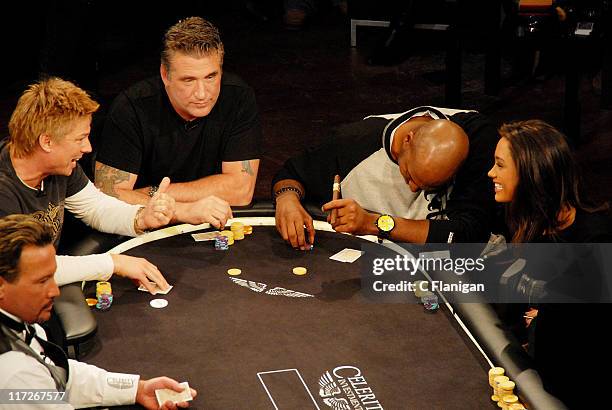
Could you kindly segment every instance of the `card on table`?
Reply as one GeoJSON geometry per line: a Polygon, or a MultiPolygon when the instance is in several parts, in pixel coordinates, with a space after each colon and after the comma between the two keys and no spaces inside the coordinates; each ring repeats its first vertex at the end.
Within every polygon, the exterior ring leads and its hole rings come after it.
{"type": "Polygon", "coordinates": [[[177,392],[173,390],[169,389],[155,389],[155,394],[160,408],[166,401],[170,401],[174,403],[184,402],[193,400],[189,386],[187,382],[183,382],[179,384],[185,388],[182,392],[177,392]]]}
{"type": "Polygon", "coordinates": [[[346,262],[351,263],[358,259],[362,254],[363,252],[362,251],[348,248],[346,248],[341,251],[333,255],[328,259],[330,259],[342,262],[346,262]]]}
{"type": "MultiPolygon", "coordinates": [[[[168,294],[173,287],[171,284],[166,290],[162,290],[158,287],[156,283],[152,282],[149,283],[154,287],[153,295],[162,294],[168,294]]],[[[138,290],[146,292],[148,292],[148,290],[145,286],[141,284],[138,289],[138,290]]]]}
{"type": "Polygon", "coordinates": [[[212,232],[208,232],[193,234],[191,235],[195,241],[207,241],[214,240],[221,233],[218,231],[210,231],[212,232]]]}

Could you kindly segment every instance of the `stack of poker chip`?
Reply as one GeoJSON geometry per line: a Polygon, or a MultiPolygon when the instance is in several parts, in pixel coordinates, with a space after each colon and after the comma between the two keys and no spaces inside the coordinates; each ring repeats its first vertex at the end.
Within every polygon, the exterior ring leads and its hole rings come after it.
{"type": "Polygon", "coordinates": [[[434,311],[438,309],[439,305],[437,296],[433,293],[428,290],[429,282],[422,280],[413,282],[415,296],[420,299],[420,303],[422,303],[426,310],[430,311],[434,311]]]}
{"type": "Polygon", "coordinates": [[[222,235],[218,235],[215,239],[215,250],[228,250],[229,248],[229,241],[227,236],[222,235]]]}
{"type": "Polygon", "coordinates": [[[97,298],[96,308],[101,310],[105,310],[109,309],[113,301],[112,289],[110,283],[105,281],[99,281],[96,286],[96,300],[97,298]]]}
{"type": "Polygon", "coordinates": [[[239,222],[235,222],[231,224],[231,231],[234,235],[234,239],[236,240],[240,240],[244,239],[244,235],[245,235],[244,229],[245,227],[243,223],[239,222]]]}
{"type": "Polygon", "coordinates": [[[517,396],[513,394],[508,394],[503,397],[503,399],[498,402],[498,406],[500,405],[499,403],[501,403],[501,408],[505,410],[510,410],[511,406],[515,404],[518,404],[518,400],[519,400],[517,396]]]}
{"type": "Polygon", "coordinates": [[[421,301],[426,310],[431,311],[435,311],[439,308],[438,297],[434,294],[432,292],[428,292],[423,296],[421,297],[421,301]]]}
{"type": "Polygon", "coordinates": [[[488,372],[489,381],[489,385],[494,388],[494,378],[498,376],[504,376],[505,374],[505,369],[501,367],[492,367],[488,372]]]}
{"type": "MultiPolygon", "coordinates": [[[[500,376],[504,376],[505,374],[505,369],[501,367],[494,367],[490,369],[489,368],[488,375],[489,385],[494,389],[495,387],[494,378],[500,376]]],[[[496,401],[500,398],[497,398],[497,400],[493,399],[493,401],[496,401]]]]}
{"type": "MultiPolygon", "coordinates": [[[[513,391],[515,387],[515,383],[509,380],[508,380],[497,383],[497,396],[499,397],[499,401],[497,403],[499,407],[507,409],[508,406],[504,407],[504,402],[507,396],[514,396],[513,391]]],[[[518,401],[518,397],[517,400],[510,403],[513,404],[518,401]]]]}
{"type": "Polygon", "coordinates": [[[505,410],[524,410],[525,408],[522,403],[519,402],[519,398],[514,393],[515,383],[510,380],[505,374],[504,368],[500,367],[493,367],[488,371],[489,384],[493,389],[493,394],[490,398],[496,402],[498,406],[505,410]]]}
{"type": "Polygon", "coordinates": [[[253,230],[253,227],[250,225],[244,225],[244,235],[248,235],[252,234],[253,230]]]}
{"type": "Polygon", "coordinates": [[[495,376],[493,379],[493,394],[491,398],[493,401],[498,402],[500,401],[499,386],[500,383],[505,382],[510,380],[507,376],[500,375],[502,376],[495,376]]]}
{"type": "Polygon", "coordinates": [[[228,245],[230,245],[230,246],[234,244],[234,234],[232,231],[226,230],[224,230],[220,232],[220,235],[225,236],[227,237],[228,241],[228,245]]]}

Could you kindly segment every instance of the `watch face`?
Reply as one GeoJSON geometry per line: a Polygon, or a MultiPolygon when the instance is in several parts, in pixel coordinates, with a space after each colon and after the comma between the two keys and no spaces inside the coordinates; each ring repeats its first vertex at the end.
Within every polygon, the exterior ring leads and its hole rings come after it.
{"type": "Polygon", "coordinates": [[[377,220],[377,226],[380,230],[385,232],[389,232],[393,229],[395,224],[394,220],[391,216],[387,215],[381,215],[377,220]]]}

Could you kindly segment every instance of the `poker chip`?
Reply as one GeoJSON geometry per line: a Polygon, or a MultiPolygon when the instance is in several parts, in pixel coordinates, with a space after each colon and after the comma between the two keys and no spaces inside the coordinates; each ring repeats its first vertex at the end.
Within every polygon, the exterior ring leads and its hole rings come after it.
{"type": "Polygon", "coordinates": [[[500,382],[501,383],[507,381],[509,381],[509,378],[506,376],[496,376],[494,379],[494,386],[496,389],[500,382]]]}
{"type": "Polygon", "coordinates": [[[151,307],[161,309],[159,308],[164,308],[168,305],[168,301],[164,299],[154,299],[150,301],[150,305],[151,307]]]}
{"type": "Polygon", "coordinates": [[[421,301],[426,310],[431,311],[436,311],[439,307],[438,299],[436,295],[432,294],[431,292],[427,292],[428,294],[422,297],[421,301]]]}
{"type": "Polygon", "coordinates": [[[307,269],[304,267],[294,267],[292,271],[294,275],[304,275],[307,273],[307,269]]]}
{"type": "Polygon", "coordinates": [[[104,293],[98,297],[96,305],[95,305],[97,309],[102,310],[106,310],[110,308],[112,304],[113,300],[113,295],[104,293]]]}
{"type": "Polygon", "coordinates": [[[112,295],[112,288],[110,283],[106,281],[99,281],[96,285],[96,299],[100,299],[101,295],[105,294],[112,295]]]}
{"type": "Polygon", "coordinates": [[[232,223],[230,228],[232,233],[234,234],[234,240],[240,240],[244,239],[244,224],[240,222],[236,222],[232,223]]]}
{"type": "Polygon", "coordinates": [[[505,373],[505,369],[501,367],[494,367],[490,369],[489,369],[488,373],[489,379],[489,385],[494,388],[494,378],[498,376],[503,376],[505,373]]]}
{"type": "Polygon", "coordinates": [[[504,381],[497,384],[498,392],[498,396],[503,397],[507,396],[508,395],[512,395],[515,387],[515,383],[513,381],[507,380],[508,381],[504,381]]]}
{"type": "Polygon", "coordinates": [[[253,230],[253,227],[250,225],[244,225],[243,231],[245,235],[249,235],[252,234],[253,230]]]}
{"type": "Polygon", "coordinates": [[[518,403],[518,398],[517,396],[513,394],[510,394],[503,397],[503,404],[507,406],[508,408],[513,404],[518,403]]]}
{"type": "Polygon", "coordinates": [[[97,303],[97,299],[93,298],[86,298],[86,302],[89,307],[95,306],[97,303]]]}
{"type": "Polygon", "coordinates": [[[230,245],[230,246],[234,244],[234,233],[228,230],[224,230],[220,232],[220,235],[224,236],[228,238],[228,245],[230,245]]]}
{"type": "Polygon", "coordinates": [[[232,268],[227,270],[227,273],[232,276],[236,276],[241,274],[241,270],[237,268],[232,268]]]}
{"type": "Polygon", "coordinates": [[[494,379],[493,387],[494,393],[497,397],[501,397],[502,395],[499,390],[499,384],[510,380],[509,379],[507,376],[496,376],[494,379]]]}
{"type": "Polygon", "coordinates": [[[220,235],[215,238],[215,250],[228,250],[229,248],[229,241],[227,236],[220,235]]]}

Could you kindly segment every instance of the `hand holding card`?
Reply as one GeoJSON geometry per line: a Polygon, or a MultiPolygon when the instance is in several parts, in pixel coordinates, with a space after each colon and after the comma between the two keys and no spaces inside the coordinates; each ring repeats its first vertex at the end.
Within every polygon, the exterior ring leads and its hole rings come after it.
{"type": "Polygon", "coordinates": [[[182,392],[177,392],[171,389],[155,389],[155,394],[160,408],[166,401],[170,401],[174,403],[179,403],[183,402],[192,401],[193,399],[190,388],[188,382],[183,382],[179,384],[184,388],[182,392]]]}
{"type": "MultiPolygon", "coordinates": [[[[156,283],[150,281],[150,285],[154,288],[152,294],[151,292],[152,295],[163,294],[168,294],[173,287],[172,285],[168,285],[170,286],[165,290],[160,289],[156,283]]],[[[149,292],[147,288],[142,284],[141,284],[138,289],[138,290],[146,292],[149,292]]]]}

